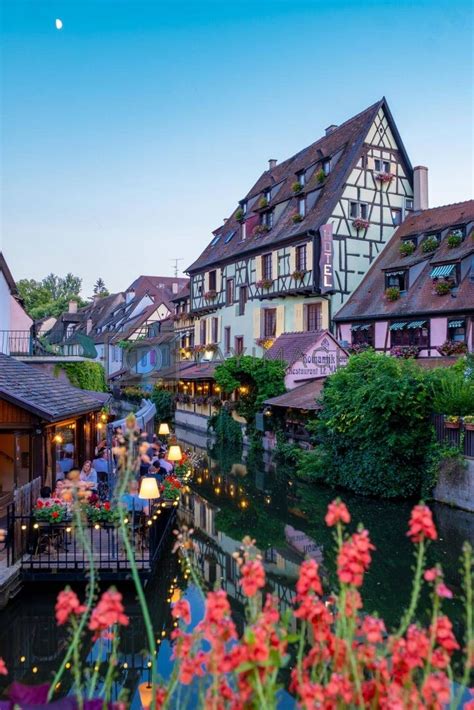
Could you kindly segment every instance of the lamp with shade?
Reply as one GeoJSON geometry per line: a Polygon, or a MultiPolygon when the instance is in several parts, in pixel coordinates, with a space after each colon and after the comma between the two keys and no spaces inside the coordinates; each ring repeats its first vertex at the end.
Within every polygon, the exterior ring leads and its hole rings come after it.
{"type": "Polygon", "coordinates": [[[144,476],[141,481],[140,486],[138,497],[141,499],[148,500],[149,513],[151,516],[152,510],[152,501],[160,498],[160,493],[157,482],[155,478],[151,476],[144,476]]]}
{"type": "Polygon", "coordinates": [[[159,424],[158,435],[161,436],[168,436],[170,433],[170,429],[168,423],[164,422],[163,422],[159,424]]]}
{"type": "Polygon", "coordinates": [[[168,458],[169,461],[176,462],[181,461],[183,455],[182,452],[181,448],[178,444],[174,444],[169,447],[167,459],[168,458]]]}

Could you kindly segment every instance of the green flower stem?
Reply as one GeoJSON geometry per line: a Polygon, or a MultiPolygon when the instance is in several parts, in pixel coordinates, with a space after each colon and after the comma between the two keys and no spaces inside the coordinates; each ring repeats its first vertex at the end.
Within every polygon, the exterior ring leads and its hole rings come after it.
{"type": "MultiPolygon", "coordinates": [[[[433,590],[433,608],[432,613],[431,624],[428,653],[423,677],[423,685],[431,671],[431,666],[432,656],[435,644],[436,638],[436,626],[438,615],[440,608],[440,600],[435,590],[433,590]]],[[[436,587],[436,581],[435,584],[436,587]]]]}
{"type": "MultiPolygon", "coordinates": [[[[80,710],[82,709],[83,705],[81,676],[82,676],[81,670],[80,647],[80,636],[78,641],[72,644],[73,658],[73,664],[72,664],[77,703],[80,710]]],[[[75,615],[71,615],[71,619],[70,622],[73,633],[73,640],[76,634],[79,625],[75,615]]]]}
{"type": "Polygon", "coordinates": [[[397,638],[403,636],[411,622],[416,611],[419,599],[422,583],[422,576],[424,567],[425,549],[425,542],[423,537],[418,545],[416,556],[416,570],[412,588],[412,592],[409,607],[404,616],[401,622],[400,627],[396,635],[397,638]]]}
{"type": "Polygon", "coordinates": [[[467,687],[472,669],[472,655],[474,652],[474,629],[473,616],[474,602],[473,587],[472,556],[472,547],[466,542],[463,547],[463,570],[465,598],[466,621],[465,642],[465,655],[463,676],[460,682],[460,688],[454,699],[450,706],[452,708],[458,708],[460,705],[461,698],[465,688],[467,687]]]}
{"type": "Polygon", "coordinates": [[[94,670],[90,686],[88,695],[88,699],[92,699],[97,684],[101,661],[102,663],[103,642],[100,638],[99,644],[99,648],[97,660],[94,664],[94,670]]]}
{"type": "Polygon", "coordinates": [[[74,505],[74,516],[79,539],[82,544],[88,559],[90,575],[87,591],[86,609],[82,615],[79,623],[74,631],[71,642],[64,658],[53,680],[49,689],[47,698],[48,702],[52,699],[57,685],[65,671],[66,665],[72,657],[76,646],[80,643],[81,636],[85,628],[92,608],[94,597],[96,580],[95,565],[91,547],[87,538],[84,534],[79,503],[76,498],[74,505]]]}
{"type": "Polygon", "coordinates": [[[117,653],[119,641],[118,638],[118,629],[115,624],[112,631],[113,635],[112,642],[112,648],[108,663],[108,667],[102,690],[103,696],[103,710],[106,710],[111,697],[112,686],[117,662],[117,653]]]}

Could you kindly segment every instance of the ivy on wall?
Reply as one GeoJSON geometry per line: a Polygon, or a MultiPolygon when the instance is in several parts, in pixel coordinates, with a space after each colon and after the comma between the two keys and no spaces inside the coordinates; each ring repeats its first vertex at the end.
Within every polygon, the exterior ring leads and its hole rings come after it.
{"type": "Polygon", "coordinates": [[[102,392],[107,392],[108,389],[106,381],[104,367],[99,363],[82,361],[78,362],[59,363],[55,365],[54,374],[57,378],[61,371],[65,372],[71,385],[81,389],[102,392]]]}

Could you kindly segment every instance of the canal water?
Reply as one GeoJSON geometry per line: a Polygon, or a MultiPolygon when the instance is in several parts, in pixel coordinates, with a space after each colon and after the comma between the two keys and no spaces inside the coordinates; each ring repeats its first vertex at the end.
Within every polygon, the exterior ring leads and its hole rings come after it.
{"type": "MultiPolygon", "coordinates": [[[[263,555],[269,586],[284,608],[290,603],[299,565],[307,554],[320,562],[326,583],[330,588],[335,576],[335,557],[331,532],[324,523],[326,508],[337,492],[322,486],[296,482],[292,470],[261,455],[246,455],[239,451],[207,451],[205,438],[181,430],[178,434],[180,442],[194,452],[199,461],[180,506],[180,522],[194,528],[204,578],[211,585],[219,582],[228,592],[237,625],[243,623],[243,599],[239,589],[237,570],[232,555],[245,533],[254,538],[263,555]]],[[[377,610],[389,627],[395,626],[410,594],[414,549],[406,535],[412,502],[374,500],[340,492],[352,515],[351,530],[360,522],[368,528],[376,550],[363,589],[364,607],[370,612],[377,610]]],[[[37,583],[26,588],[0,615],[0,653],[15,679],[32,684],[51,680],[68,643],[64,630],[55,627],[53,603],[61,586],[37,583]]],[[[174,626],[170,611],[172,600],[184,595],[191,603],[194,619],[199,620],[203,610],[199,593],[182,577],[178,561],[169,549],[147,588],[158,648],[159,671],[165,678],[170,675],[172,649],[168,638],[174,626]]],[[[428,551],[429,564],[439,561],[444,568],[446,584],[453,590],[454,600],[446,602],[446,608],[454,620],[455,632],[462,639],[463,623],[459,558],[464,539],[474,544],[474,515],[442,505],[432,504],[439,539],[428,551]]],[[[148,678],[147,660],[143,653],[145,633],[133,591],[125,586],[123,591],[131,624],[123,630],[117,688],[128,688],[133,708],[139,708],[138,684],[148,678]]],[[[0,693],[8,685],[8,678],[0,677],[0,693]]],[[[67,672],[62,687],[66,693],[71,681],[67,672]]]]}

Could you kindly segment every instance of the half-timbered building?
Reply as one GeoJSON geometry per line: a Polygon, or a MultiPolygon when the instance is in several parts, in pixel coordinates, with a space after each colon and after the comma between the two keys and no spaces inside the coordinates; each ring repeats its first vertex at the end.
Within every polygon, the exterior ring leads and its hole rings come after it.
{"type": "Polygon", "coordinates": [[[397,226],[413,208],[413,169],[386,101],[383,99],[339,126],[330,126],[323,137],[281,164],[273,160],[244,198],[237,202],[230,218],[214,232],[211,240],[198,259],[189,267],[191,308],[194,315],[194,345],[218,345],[223,356],[235,351],[260,354],[283,332],[316,331],[331,328],[333,316],[354,290],[397,226]]]}

